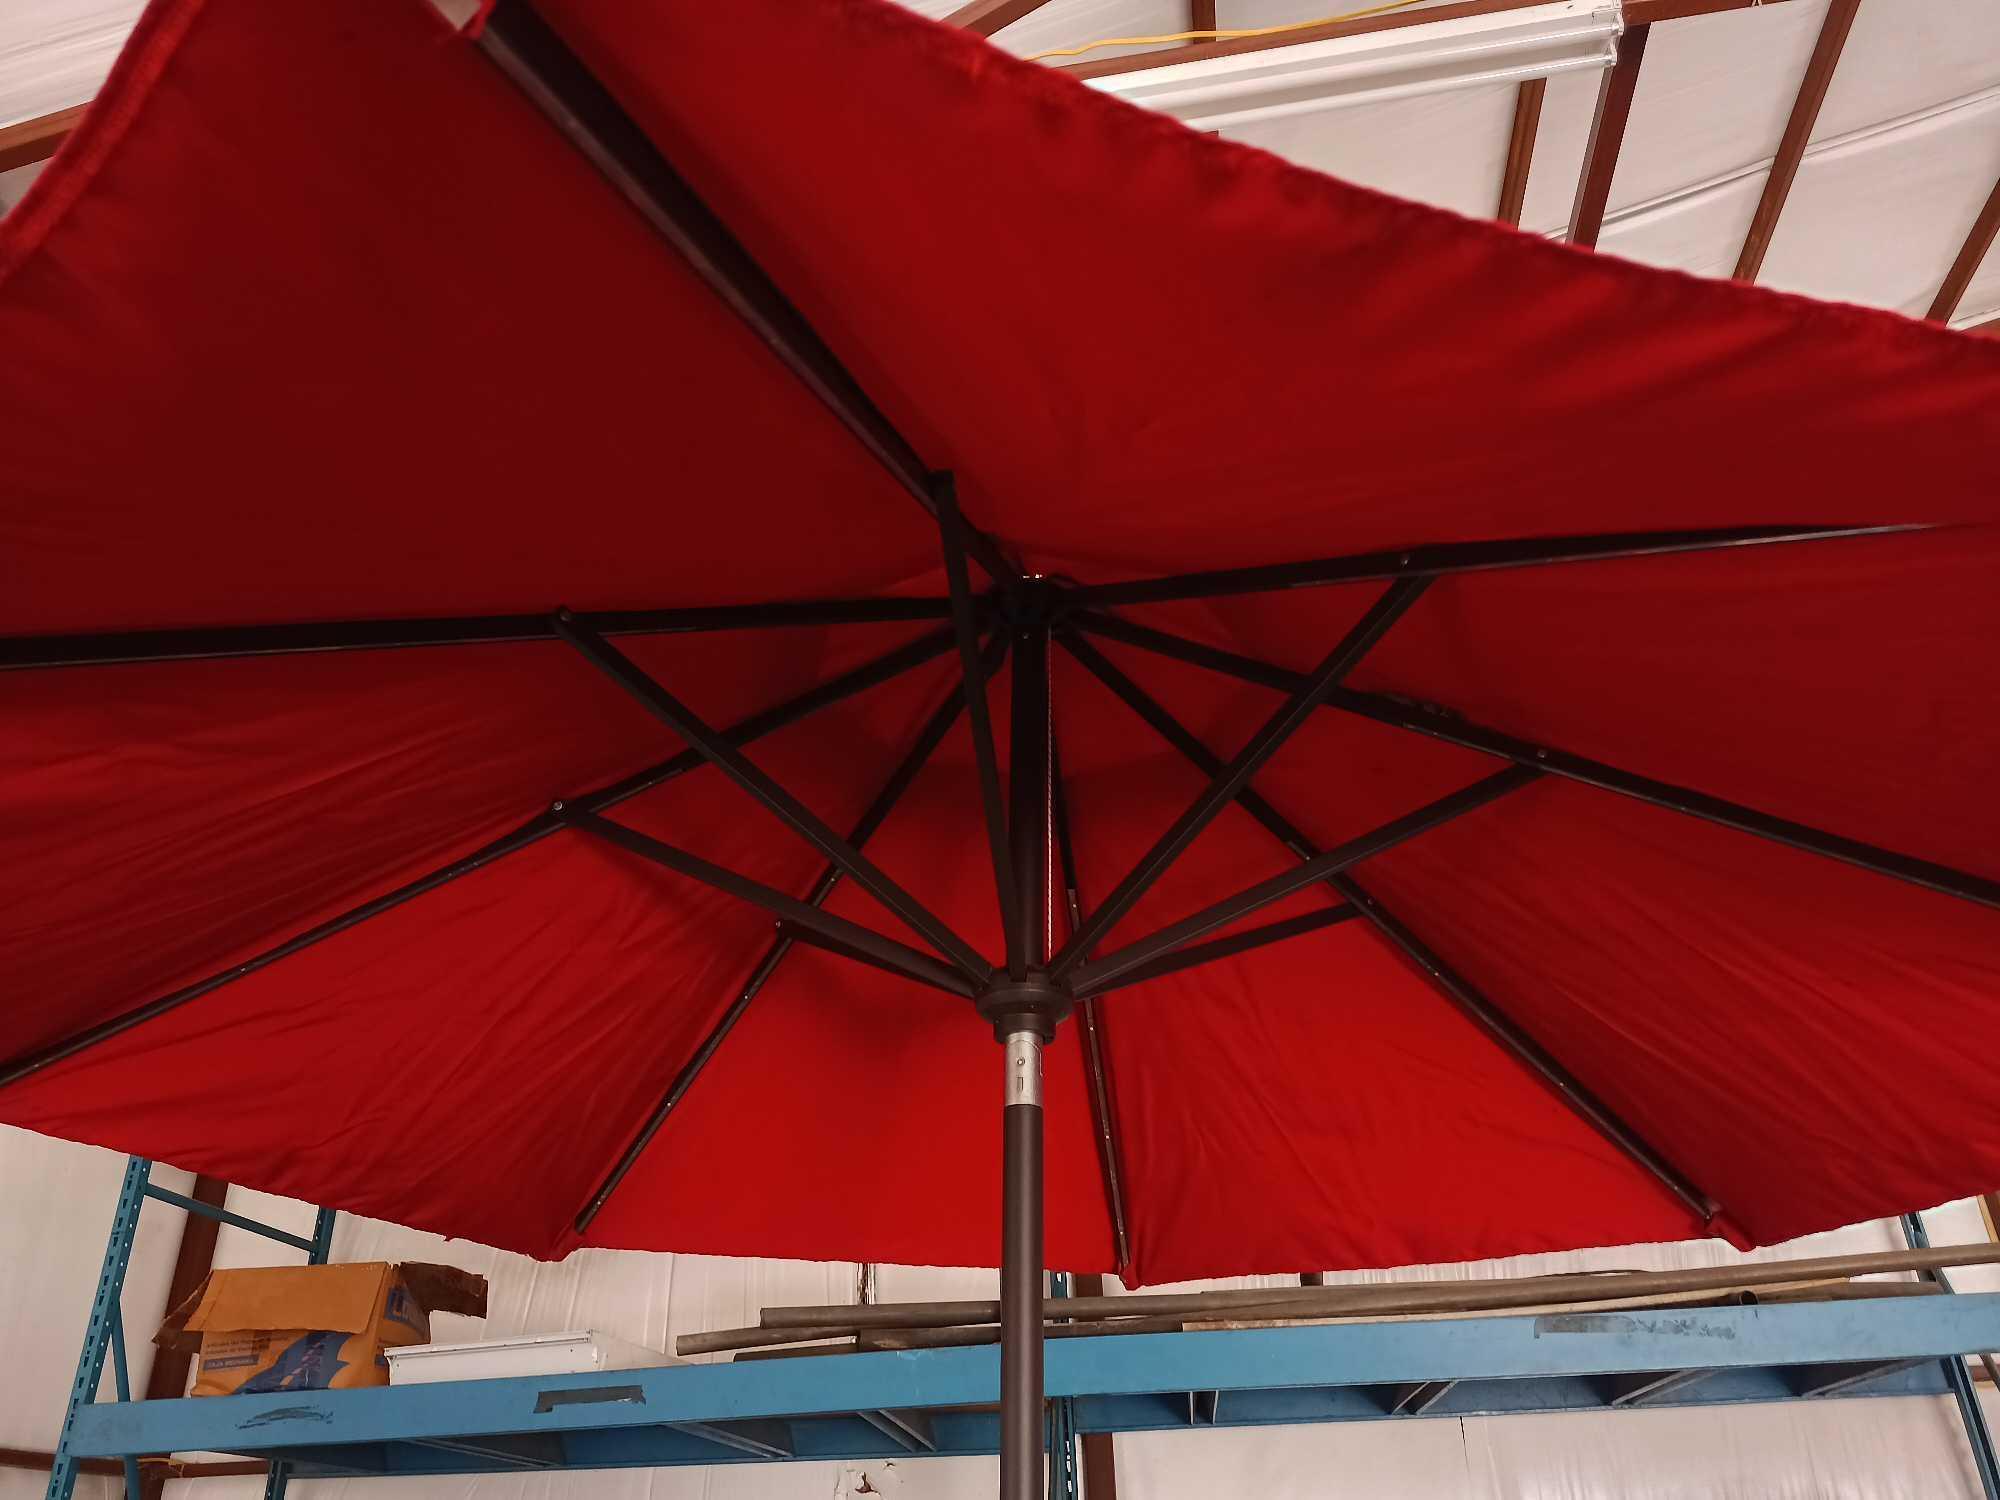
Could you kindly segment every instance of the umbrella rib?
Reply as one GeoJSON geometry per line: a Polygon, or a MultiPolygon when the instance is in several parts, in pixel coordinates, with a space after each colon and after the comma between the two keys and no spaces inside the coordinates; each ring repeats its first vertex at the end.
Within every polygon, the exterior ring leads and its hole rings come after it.
{"type": "MultiPolygon", "coordinates": [[[[547,613],[215,626],[0,638],[0,671],[262,656],[550,641],[558,639],[547,613]]],[[[937,598],[838,599],[579,613],[579,617],[602,636],[651,635],[940,620],[950,618],[951,601],[937,598]]]]}
{"type": "MultiPolygon", "coordinates": [[[[37,1050],[0,1061],[0,1089],[288,957],[539,841],[563,826],[551,812],[545,812],[465,856],[339,914],[233,966],[37,1050]]],[[[743,744],[785,728],[828,706],[915,669],[950,650],[953,638],[948,631],[933,633],[876,657],[849,672],[739,722],[725,733],[734,743],[743,744]]],[[[642,771],[572,800],[572,805],[599,812],[706,764],[700,755],[689,749],[642,771]]]]}
{"type": "MultiPolygon", "coordinates": [[[[1017,911],[1017,895],[1007,814],[1002,796],[990,710],[984,693],[972,695],[968,703],[968,720],[974,748],[981,800],[1010,977],[1020,980],[1026,973],[1026,963],[1017,911]]],[[[961,662],[969,677],[977,668],[977,605],[971,591],[965,551],[965,523],[956,503],[955,485],[950,475],[935,475],[934,492],[953,621],[961,662]]]]}
{"type": "Polygon", "coordinates": [[[992,971],[976,951],[909,892],[879,869],[820,818],[753,763],[722,735],[601,637],[563,610],[555,616],[555,629],[591,663],[779,819],[844,870],[847,875],[951,961],[977,985],[989,978],[992,971]]]}
{"type": "Polygon", "coordinates": [[[1402,578],[1394,581],[1312,672],[1302,678],[1285,703],[1274,712],[1228,764],[1215,772],[1208,786],[1119,883],[1064,946],[1050,966],[1051,979],[1060,979],[1080,965],[1084,952],[1104,938],[1259,770],[1305,722],[1334,688],[1385,635],[1430,585],[1427,577],[1402,578]]]}
{"type": "MultiPolygon", "coordinates": [[[[1337,688],[1328,694],[1324,707],[1376,720],[1702,820],[1988,907],[2000,908],[2000,882],[1777,816],[1726,799],[1625,770],[1609,764],[1482,726],[1448,709],[1414,703],[1386,695],[1337,688]]],[[[1079,628],[1246,682],[1288,692],[1297,689],[1301,673],[1099,612],[1078,611],[1067,618],[1079,628]]]]}
{"type": "MultiPolygon", "coordinates": [[[[1652,1176],[1706,1225],[1719,1210],[1715,1201],[1599,1099],[1517,1022],[1449,965],[1346,871],[1330,876],[1329,884],[1346,900],[1345,913],[1363,917],[1429,977],[1443,996],[1547,1087],[1570,1109],[1652,1176]]],[[[1064,645],[1181,754],[1210,775],[1222,762],[1203,742],[1086,641],[1066,635],[1064,645]]],[[[1257,792],[1246,787],[1237,803],[1300,861],[1313,858],[1319,851],[1300,829],[1257,792]]]]}
{"type": "Polygon", "coordinates": [[[1133,942],[1074,970],[1071,987],[1078,998],[1099,992],[1130,972],[1267,906],[1422,833],[1475,810],[1538,779],[1540,773],[1531,767],[1511,766],[1318,855],[1133,942]]]}
{"type": "MultiPolygon", "coordinates": [[[[1122,1271],[1131,1265],[1123,1182],[1123,1155],[1116,1125],[1102,1020],[1094,998],[1083,998],[1076,1006],[1100,1166],[1112,1220],[1116,1266],[1122,1271]]],[[[1067,929],[1072,934],[1082,925],[1077,865],[1060,754],[1052,722],[1050,740],[1050,818],[1058,859],[1067,929]]]]}
{"type": "Polygon", "coordinates": [[[859,957],[907,978],[969,999],[973,992],[970,981],[955,969],[925,953],[666,842],[593,813],[557,806],[554,814],[564,824],[593,835],[642,858],[762,908],[826,940],[835,950],[859,957]]]}
{"type": "Polygon", "coordinates": [[[1423,545],[1300,562],[1198,572],[1077,587],[1068,593],[1072,602],[1085,607],[1135,604],[1274,591],[1385,579],[1444,576],[1457,573],[1630,558],[1676,553],[1885,535],[1933,529],[1924,525],[1778,525],[1529,538],[1423,545]]]}
{"type": "MultiPolygon", "coordinates": [[[[669,160],[641,126],[527,0],[502,0],[489,11],[477,39],[488,58],[684,261],[690,270],[921,506],[935,514],[927,466],[802,313],[669,160]]],[[[989,537],[971,532],[968,548],[996,580],[1016,574],[989,537]]]]}
{"type": "Polygon", "coordinates": [[[1220,960],[1355,919],[1362,914],[1350,904],[1342,903],[1241,931],[1218,938],[1177,948],[1094,986],[1093,999],[1107,993],[1220,960]]]}
{"type": "MultiPolygon", "coordinates": [[[[792,948],[809,930],[783,921],[778,932],[739,993],[676,1075],[622,1156],[604,1176],[573,1221],[577,1234],[584,1234],[792,948]]],[[[969,698],[963,680],[929,720],[906,755],[849,832],[849,842],[860,849],[876,834],[948,733],[969,698]]],[[[822,871],[805,900],[816,908],[829,900],[845,872],[831,862],[822,871]]],[[[1005,636],[996,635],[979,664],[983,677],[996,668],[1005,648],[1005,636]]]]}

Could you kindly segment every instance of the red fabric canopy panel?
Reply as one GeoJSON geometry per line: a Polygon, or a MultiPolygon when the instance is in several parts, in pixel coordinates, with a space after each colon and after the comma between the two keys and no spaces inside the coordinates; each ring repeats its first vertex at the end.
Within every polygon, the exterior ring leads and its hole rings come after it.
{"type": "MultiPolygon", "coordinates": [[[[1452,542],[1751,525],[1911,526],[1891,535],[1453,575],[1434,583],[1346,684],[1991,882],[2000,878],[2000,346],[1881,314],[1644,269],[1363,191],[1149,116],[877,0],[546,1],[544,14],[791,298],[929,466],[954,471],[967,518],[1035,572],[1083,584],[1452,542]]],[[[155,0],[103,97],[0,233],[0,636],[940,594],[937,525],[484,56],[421,0],[155,0]]],[[[1552,775],[1357,867],[1365,886],[1723,1211],[1709,1227],[1468,1020],[1364,920],[1109,993],[1100,1004],[1132,1280],[1432,1261],[1723,1232],[1766,1243],[2000,1182],[2000,912],[1972,901],[1552,775]]],[[[368,1214],[554,1258],[579,1244],[922,1263],[991,1264],[998,1246],[1000,1062],[988,1025],[952,997],[809,948],[786,958],[582,1235],[577,1217],[758,965],[770,916],[574,830],[562,829],[0,1089],[0,1119],[368,1214]]],[[[0,677],[0,1059],[20,1059],[232,967],[686,747],[560,641],[17,670],[0,677]]],[[[1052,709],[1086,913],[1203,788],[1204,775],[1059,648],[1052,709]]],[[[1500,763],[1464,745],[1329,708],[1285,743],[1254,788],[1324,848],[1477,781],[1500,763]]],[[[937,620],[627,637],[620,648],[712,724],[734,724],[938,631],[937,620]]],[[[754,742],[754,761],[838,829],[854,822],[961,677],[945,651],[754,742]]],[[[960,720],[868,846],[869,857],[991,958],[1002,950],[969,730],[960,720]]],[[[800,896],[823,860],[714,769],[698,767],[624,802],[619,821],[800,896]]],[[[1126,620],[1304,672],[1379,595],[1364,583],[1122,608],[1126,620]]],[[[1108,1271],[1119,1259],[1077,1026],[1048,1052],[1049,1262],[1108,1271]]],[[[1248,813],[1227,808],[1100,945],[1113,949],[1295,862],[1248,813]]],[[[1104,656],[1226,758],[1281,701],[1277,691],[1104,639],[1104,656]]],[[[828,909],[910,942],[893,917],[849,883],[828,909]]],[[[1247,925],[1329,905],[1312,890],[1247,925]]],[[[1005,678],[989,694],[1004,752],[1005,678]]]]}

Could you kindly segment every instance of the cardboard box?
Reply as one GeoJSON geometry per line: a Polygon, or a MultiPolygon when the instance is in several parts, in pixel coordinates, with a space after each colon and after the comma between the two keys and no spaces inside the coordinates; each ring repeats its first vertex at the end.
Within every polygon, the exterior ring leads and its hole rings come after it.
{"type": "Polygon", "coordinates": [[[235,1269],[212,1272],[194,1294],[170,1313],[154,1341],[163,1347],[200,1351],[193,1396],[386,1385],[390,1377],[384,1349],[430,1342],[429,1314],[444,1311],[483,1317],[486,1309],[485,1278],[444,1265],[372,1263],[235,1269]]]}

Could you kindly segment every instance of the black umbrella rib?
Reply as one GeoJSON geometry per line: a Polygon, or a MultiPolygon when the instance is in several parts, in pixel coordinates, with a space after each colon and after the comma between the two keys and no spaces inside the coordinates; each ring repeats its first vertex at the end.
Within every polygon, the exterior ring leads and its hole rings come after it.
{"type": "MultiPolygon", "coordinates": [[[[981,802],[1010,976],[1019,980],[1026,972],[1026,956],[1022,942],[1007,810],[1003,799],[989,706],[983,691],[968,700],[968,721],[974,749],[981,802]]],[[[965,524],[956,502],[955,486],[950,474],[934,478],[934,494],[954,627],[962,665],[969,678],[976,669],[977,651],[978,603],[971,591],[965,551],[965,524]]]]}
{"type": "Polygon", "coordinates": [[[1718,1214],[1721,1206],[1581,1083],[1544,1046],[1446,962],[1411,929],[1344,871],[1336,877],[1356,910],[1394,947],[1413,963],[1457,1009],[1523,1065],[1575,1113],[1659,1181],[1707,1227],[1718,1214]]]}
{"type": "Polygon", "coordinates": [[[970,999],[973,984],[958,970],[911,947],[666,842],[595,814],[560,806],[554,812],[560,821],[670,870],[762,908],[820,938],[837,949],[907,978],[970,999]]]}
{"type": "Polygon", "coordinates": [[[1538,779],[1540,773],[1529,767],[1511,766],[1318,855],[1091,962],[1078,966],[1072,973],[1072,989],[1078,998],[1102,991],[1127,974],[1279,900],[1325,880],[1340,871],[1487,804],[1538,779]]]}
{"type": "MultiPolygon", "coordinates": [[[[927,466],[801,312],[667,158],[639,124],[527,0],[499,0],[487,17],[477,40],[489,59],[637,212],[747,328],[921,506],[935,514],[927,466]]],[[[967,538],[972,554],[995,579],[1016,574],[990,539],[974,532],[967,538]]]]}
{"type": "MultiPolygon", "coordinates": [[[[1817,828],[1476,724],[1450,710],[1338,687],[1328,695],[1324,706],[1429,736],[1784,845],[1985,906],[2000,908],[2000,882],[1817,828]]],[[[1079,611],[1069,617],[1071,625],[1246,682],[1289,693],[1302,681],[1302,674],[1250,657],[1216,648],[1099,612],[1079,611]]]]}
{"type": "MultiPolygon", "coordinates": [[[[1102,1178],[1112,1219],[1116,1265],[1121,1272],[1130,1267],[1131,1259],[1123,1184],[1123,1154],[1116,1123],[1110,1069],[1101,1016],[1094,998],[1083,998],[1076,1007],[1102,1178]]],[[[1074,933],[1081,925],[1078,870],[1060,754],[1052,724],[1049,752],[1050,780],[1050,822],[1055,844],[1067,932],[1074,933]]]]}
{"type": "MultiPolygon", "coordinates": [[[[399,906],[539,841],[563,826],[553,814],[546,811],[464,857],[346,911],[222,971],[33,1052],[0,1061],[0,1088],[7,1086],[399,906]]],[[[902,675],[946,653],[953,641],[947,630],[912,641],[788,700],[751,716],[725,732],[734,744],[746,744],[795,723],[824,708],[902,675]]],[[[572,806],[598,813],[706,764],[701,755],[689,749],[651,767],[570,801],[572,806]]]]}
{"type": "Polygon", "coordinates": [[[1104,938],[1174,861],[1250,781],[1254,775],[1310,717],[1326,697],[1421,596],[1431,580],[1420,577],[1395,581],[1245,744],[1228,764],[1214,773],[1208,786],[1089,916],[1081,930],[1073,934],[1050,966],[1051,977],[1058,980],[1077,968],[1089,948],[1104,938]]]}
{"type": "MultiPolygon", "coordinates": [[[[734,999],[677,1074],[624,1153],[602,1179],[574,1220],[576,1233],[584,1234],[798,940],[810,941],[815,935],[794,923],[780,921],[778,933],[734,999]]],[[[963,681],[932,716],[904,758],[847,835],[850,843],[862,848],[881,827],[954,724],[968,698],[963,681]]],[[[827,864],[805,899],[811,906],[822,906],[837,888],[843,873],[838,864],[827,864]]],[[[998,664],[1005,647],[1005,635],[996,635],[979,664],[982,682],[998,664]]]]}
{"type": "MultiPolygon", "coordinates": [[[[245,657],[549,641],[558,639],[546,613],[241,625],[0,638],[0,671],[245,657]]],[[[683,634],[720,631],[945,620],[952,610],[948,599],[914,598],[838,599],[580,613],[578,617],[603,636],[683,634]]]]}
{"type": "MultiPolygon", "coordinates": [[[[1446,999],[1556,1095],[1566,1105],[1665,1187],[1706,1225],[1718,1210],[1714,1199],[1702,1191],[1663,1154],[1596,1097],[1523,1027],[1454,969],[1345,871],[1329,876],[1329,883],[1347,904],[1334,910],[1365,918],[1427,976],[1446,999]]],[[[1062,639],[1066,647],[1181,754],[1210,776],[1223,762],[1203,742],[1086,641],[1069,634],[1062,639]]],[[[1252,788],[1238,795],[1238,804],[1301,862],[1316,857],[1319,851],[1301,830],[1252,788]]]]}
{"type": "Polygon", "coordinates": [[[908,891],[884,873],[813,812],[748,759],[729,740],[607,642],[564,611],[555,616],[555,630],[586,659],[774,815],[844,870],[845,874],[956,965],[974,984],[986,982],[992,971],[977,952],[908,891]]]}
{"type": "Polygon", "coordinates": [[[1291,563],[1207,571],[1076,587],[1067,595],[1076,606],[1097,607],[1257,593],[1376,580],[1438,576],[1466,572],[1621,559],[1676,553],[1875,536],[1932,529],[1921,525],[1769,525],[1761,526],[1527,538],[1423,545],[1291,563]]]}
{"type": "Polygon", "coordinates": [[[1094,985],[1091,998],[1100,997],[1112,991],[1143,983],[1177,972],[1226,959],[1262,947],[1321,930],[1356,918],[1361,914],[1350,905],[1343,903],[1240,931],[1215,939],[1176,948],[1154,959],[1094,985]]]}

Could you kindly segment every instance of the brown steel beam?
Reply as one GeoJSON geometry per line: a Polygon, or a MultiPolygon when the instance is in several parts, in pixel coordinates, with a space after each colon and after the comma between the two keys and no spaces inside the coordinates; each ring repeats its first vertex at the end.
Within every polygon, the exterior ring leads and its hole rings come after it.
{"type": "Polygon", "coordinates": [[[45,160],[52,156],[83,115],[88,105],[80,105],[0,128],[0,173],[45,160]]]}
{"type": "MultiPolygon", "coordinates": [[[[198,1213],[186,1213],[163,1311],[170,1312],[191,1297],[211,1271],[220,1221],[198,1213]]],[[[144,1400],[177,1399],[185,1396],[193,1352],[185,1347],[171,1346],[155,1349],[144,1400]]],[[[218,1208],[224,1207],[229,1184],[217,1177],[198,1174],[188,1194],[197,1201],[218,1208]]],[[[161,1500],[169,1474],[166,1465],[152,1464],[141,1467],[141,1495],[144,1500],[161,1500]]],[[[248,1472],[260,1472],[261,1465],[248,1472]]]]}
{"type": "Polygon", "coordinates": [[[1189,30],[1198,32],[1218,30],[1218,24],[1216,0],[1189,0],[1189,30]]]}
{"type": "Polygon", "coordinates": [[[1861,0],[1832,0],[1821,28],[1733,274],[1740,281],[1755,281],[1789,194],[1861,0]]]}
{"type": "Polygon", "coordinates": [[[1647,25],[1629,26],[1618,41],[1617,60],[1602,80],[1570,221],[1569,240],[1582,247],[1595,248],[1599,237],[1649,35],[1647,25]]]}
{"type": "Polygon", "coordinates": [[[1507,12],[1547,2],[1543,0],[1461,0],[1457,3],[1327,23],[1259,36],[1217,39],[1154,52],[1071,63],[1057,68],[1075,78],[1086,79],[1138,71],[1162,66],[1251,53],[1350,36],[1364,35],[1420,24],[1507,12]]]}
{"type": "Polygon", "coordinates": [[[1518,86],[1510,141],[1496,218],[1517,228],[1521,221],[1527,183],[1532,161],[1546,89],[1546,79],[1533,77],[1518,86]]]}
{"type": "MultiPolygon", "coordinates": [[[[185,1219],[163,1311],[168,1313],[190,1298],[213,1267],[214,1250],[220,1226],[218,1219],[189,1212],[185,1219]]],[[[192,1352],[178,1347],[162,1347],[156,1351],[143,1399],[177,1399],[185,1395],[192,1352]]],[[[217,1177],[198,1175],[188,1195],[199,1202],[218,1208],[224,1207],[229,1184],[217,1177]]]]}
{"type": "Polygon", "coordinates": [[[944,23],[985,36],[990,36],[1005,27],[1042,8],[1049,0],[972,0],[944,18],[944,23]]]}
{"type": "MultiPolygon", "coordinates": [[[[2000,231],[2000,180],[1995,185],[1971,229],[1926,316],[1932,321],[1947,322],[1952,316],[1981,263],[2000,231]]],[[[1993,336],[1996,331],[1991,324],[1983,326],[1986,336],[1993,336]]]]}
{"type": "MultiPolygon", "coordinates": [[[[265,1462],[246,1460],[181,1462],[163,1458],[141,1458],[140,1462],[150,1481],[151,1471],[157,1470],[163,1479],[263,1475],[269,1466],[265,1462]]],[[[0,1468],[45,1472],[53,1466],[53,1454],[39,1450],[0,1448],[0,1468]]],[[[110,1458],[84,1458],[77,1461],[78,1472],[120,1478],[123,1472],[122,1460],[110,1458]]]]}

